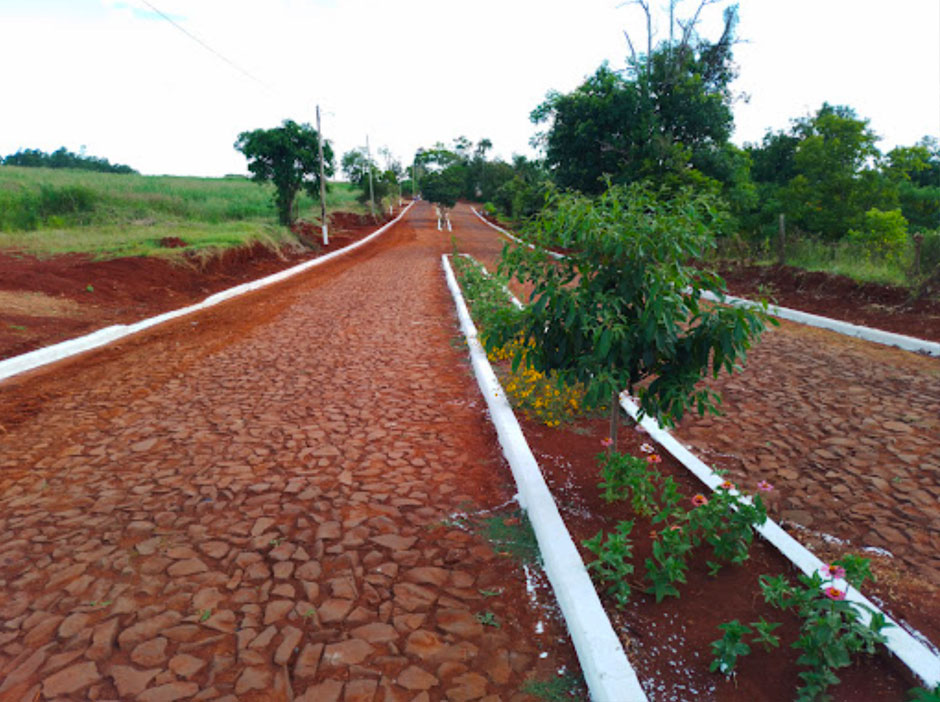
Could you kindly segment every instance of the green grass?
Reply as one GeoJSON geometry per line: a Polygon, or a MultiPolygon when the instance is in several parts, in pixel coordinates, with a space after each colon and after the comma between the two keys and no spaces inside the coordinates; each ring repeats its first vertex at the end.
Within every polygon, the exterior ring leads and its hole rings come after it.
{"type": "Polygon", "coordinates": [[[547,680],[528,680],[521,686],[520,691],[539,698],[548,702],[567,702],[574,699],[585,699],[586,686],[581,678],[568,672],[557,677],[547,680]]]}
{"type": "Polygon", "coordinates": [[[482,527],[482,533],[497,553],[504,553],[525,564],[541,564],[541,556],[536,538],[526,514],[522,509],[508,513],[502,514],[483,520],[482,527]]]}
{"type": "Polygon", "coordinates": [[[789,246],[787,254],[787,264],[813,272],[827,272],[846,276],[859,282],[867,282],[905,287],[909,285],[909,278],[903,265],[867,257],[864,251],[850,242],[842,242],[833,245],[806,239],[801,239],[789,246]]]}
{"type": "MultiPolygon", "coordinates": [[[[158,242],[165,237],[180,237],[190,249],[217,250],[259,241],[277,246],[297,241],[287,229],[277,225],[272,185],[259,185],[241,177],[205,178],[112,174],[70,170],[1,166],[0,171],[0,248],[40,256],[74,252],[90,253],[99,258],[146,255],[178,256],[182,249],[162,249],[158,242]]],[[[357,191],[348,183],[332,183],[327,194],[327,211],[365,212],[356,199],[357,191]]],[[[319,202],[302,193],[298,199],[298,217],[319,222],[319,202]]]]}

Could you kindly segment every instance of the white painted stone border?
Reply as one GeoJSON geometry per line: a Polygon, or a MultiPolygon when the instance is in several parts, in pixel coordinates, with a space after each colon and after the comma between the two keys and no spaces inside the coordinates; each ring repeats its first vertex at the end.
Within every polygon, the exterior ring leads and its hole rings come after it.
{"type": "Polygon", "coordinates": [[[221,302],[281,281],[343,255],[373,240],[399,221],[413,205],[413,200],[397,217],[366,237],[350,245],[271,275],[215,293],[199,303],[172,311],[128,325],[115,325],[103,328],[87,335],[55,344],[0,361],[0,381],[18,374],[100,347],[167,321],[211,307],[221,302]]]}
{"type": "MultiPolygon", "coordinates": [[[[483,222],[512,240],[519,244],[524,245],[531,249],[535,249],[532,244],[525,242],[501,227],[494,224],[486,219],[475,210],[471,205],[470,210],[483,222]]],[[[548,251],[549,255],[557,259],[564,258],[564,255],[553,251],[548,251]]]]}
{"type": "Polygon", "coordinates": [[[647,698],[614,630],[602,606],[579,553],[572,540],[509,403],[478,339],[476,330],[446,255],[442,262],[448,286],[454,299],[461,327],[467,342],[474,371],[494,425],[504,454],[511,468],[518,490],[518,501],[525,510],[534,530],[543,559],[545,570],[566,621],[592,699],[596,702],[643,702],[647,698]]]}
{"type": "MultiPolygon", "coordinates": [[[[774,316],[810,326],[814,326],[875,343],[898,347],[904,350],[940,357],[940,343],[924,340],[909,336],[866,327],[817,315],[775,305],[768,305],[768,312],[774,316]]],[[[760,308],[760,303],[726,294],[723,302],[736,306],[750,308],[760,308]]],[[[706,291],[701,294],[704,299],[721,302],[718,296],[706,291]]]]}
{"type": "MultiPolygon", "coordinates": [[[[926,637],[915,631],[914,636],[882,612],[887,622],[893,626],[883,632],[886,637],[886,647],[930,688],[940,684],[940,657],[932,643],[928,647],[926,637]]],[[[713,491],[726,480],[718,475],[676,439],[671,433],[652,418],[646,416],[640,423],[650,436],[713,491]]],[[[811,576],[815,572],[821,572],[825,564],[772,520],[768,519],[761,527],[755,527],[758,532],[804,573],[811,576]]],[[[836,582],[836,586],[845,591],[847,600],[863,605],[860,618],[866,624],[871,618],[864,606],[881,613],[880,608],[847,583],[841,580],[836,582]]],[[[620,397],[621,406],[635,421],[640,411],[637,405],[625,391],[620,397]]],[[[510,293],[510,298],[518,308],[522,306],[519,300],[510,293]]],[[[485,266],[476,262],[485,273],[485,266]]]]}
{"type": "MultiPolygon", "coordinates": [[[[940,343],[924,340],[909,336],[866,327],[850,323],[775,305],[768,305],[768,311],[774,316],[810,326],[818,327],[871,342],[900,348],[904,350],[940,357],[940,343]]],[[[725,294],[723,302],[736,306],[751,308],[759,308],[761,303],[725,294]]],[[[471,207],[472,211],[486,224],[518,243],[532,247],[504,229],[488,221],[471,207]]],[[[707,291],[702,293],[703,298],[711,301],[722,302],[717,296],[707,291]]],[[[564,256],[554,252],[549,252],[553,257],[560,258],[564,256]]]]}
{"type": "MultiPolygon", "coordinates": [[[[940,656],[923,642],[928,640],[921,634],[912,635],[886,614],[885,619],[892,626],[883,632],[887,639],[885,646],[930,688],[940,684],[940,656]]],[[[639,423],[654,440],[711,489],[714,490],[725,481],[684,446],[667,430],[651,417],[644,417],[639,423]]],[[[826,578],[822,571],[825,564],[772,520],[768,519],[763,525],[754,528],[807,576],[819,572],[826,578]]],[[[854,588],[843,581],[837,581],[836,586],[846,591],[846,600],[863,605],[860,618],[866,624],[871,619],[865,607],[877,611],[882,610],[854,588]]],[[[621,393],[620,406],[636,421],[639,411],[638,405],[625,393],[621,393]]]]}

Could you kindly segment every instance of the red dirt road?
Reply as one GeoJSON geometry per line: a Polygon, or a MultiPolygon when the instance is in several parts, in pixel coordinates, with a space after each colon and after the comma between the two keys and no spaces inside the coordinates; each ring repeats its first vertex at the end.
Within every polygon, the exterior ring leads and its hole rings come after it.
{"type": "Polygon", "coordinates": [[[528,596],[523,570],[449,517],[460,510],[490,514],[515,493],[459,344],[450,343],[458,332],[438,261],[450,241],[431,227],[429,206],[422,203],[379,241],[305,275],[77,358],[0,383],[0,699],[208,699],[333,701],[532,700],[519,689],[526,678],[550,679],[558,669],[578,670],[571,648],[559,624],[528,596]]]}

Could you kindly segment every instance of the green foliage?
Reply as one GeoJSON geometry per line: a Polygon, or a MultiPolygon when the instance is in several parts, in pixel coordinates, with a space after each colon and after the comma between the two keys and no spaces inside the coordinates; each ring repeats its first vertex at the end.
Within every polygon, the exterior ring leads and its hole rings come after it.
{"type": "MultiPolygon", "coordinates": [[[[815,572],[812,576],[798,575],[799,585],[793,585],[787,577],[761,575],[759,579],[765,601],[776,608],[793,611],[801,620],[800,636],[789,645],[802,652],[796,662],[809,669],[798,674],[803,683],[797,691],[797,700],[804,702],[826,698],[826,689],[840,681],[834,671],[852,664],[852,657],[857,653],[874,654],[877,645],[886,641],[882,631],[888,626],[883,615],[862,605],[845,600],[845,593],[836,583],[841,577],[858,589],[866,579],[873,579],[867,559],[851,554],[827,566],[826,576],[815,572]],[[867,609],[868,623],[863,623],[861,613],[867,609]]],[[[743,636],[753,633],[735,621],[718,626],[724,633],[723,638],[711,644],[715,657],[710,668],[726,674],[733,672],[737,657],[750,652],[743,636]]],[[[777,626],[762,621],[751,625],[756,628],[751,643],[762,643],[767,650],[778,645],[779,639],[770,632],[777,626]]]]}
{"type": "MultiPolygon", "coordinates": [[[[320,183],[318,148],[320,137],[317,131],[308,124],[298,124],[291,120],[285,120],[282,126],[270,129],[258,129],[241,133],[233,146],[249,160],[248,169],[253,175],[252,179],[259,183],[272,182],[276,190],[274,197],[280,224],[289,225],[294,221],[294,204],[298,191],[305,190],[311,197],[318,198],[320,183]]],[[[334,173],[333,152],[328,141],[323,142],[324,174],[331,177],[334,173]]]]}
{"type": "Polygon", "coordinates": [[[634,55],[626,73],[614,71],[605,63],[576,90],[566,95],[552,91],[530,115],[534,124],[549,123],[543,135],[547,163],[558,186],[596,194],[605,190],[605,176],[617,184],[649,179],[662,183],[684,184],[691,168],[710,178],[722,178],[719,153],[725,148],[733,126],[729,85],[734,76],[731,56],[738,9],[733,5],[726,10],[722,35],[714,44],[695,35],[696,18],[686,21],[680,40],[663,42],[648,55],[634,55]]]}
{"type": "Polygon", "coordinates": [[[499,347],[521,334],[533,346],[514,360],[544,372],[556,372],[560,381],[569,386],[582,382],[587,389],[586,403],[596,406],[624,388],[637,389],[641,411],[667,425],[679,420],[690,409],[715,411],[716,394],[695,386],[706,373],[718,374],[722,368],[732,372],[768,320],[763,312],[731,307],[699,305],[699,295],[706,289],[722,295],[725,285],[718,276],[687,264],[714,246],[713,230],[721,226],[721,213],[713,199],[681,190],[668,200],[644,184],[612,187],[596,200],[573,194],[553,194],[549,205],[522,232],[534,248],[506,246],[499,273],[533,285],[532,303],[520,314],[504,317],[488,330],[487,347],[499,347]],[[561,247],[571,253],[558,261],[548,252],[561,247]]]}
{"type": "Polygon", "coordinates": [[[909,702],[940,702],[940,685],[938,685],[932,689],[928,689],[923,687],[915,688],[908,691],[908,696],[909,702]]]}
{"type": "Polygon", "coordinates": [[[632,592],[629,580],[635,570],[631,562],[633,554],[632,542],[629,537],[634,525],[634,521],[620,521],[614,531],[605,536],[603,531],[599,531],[593,538],[583,541],[583,546],[596,555],[596,559],[587,563],[587,569],[601,582],[608,586],[605,592],[612,596],[618,606],[623,607],[629,603],[632,592]]]}
{"type": "Polygon", "coordinates": [[[875,258],[895,263],[899,263],[908,246],[907,222],[899,209],[884,212],[875,208],[866,211],[863,228],[859,230],[850,230],[848,234],[849,240],[860,245],[868,259],[875,258]]]}
{"type": "Polygon", "coordinates": [[[441,172],[433,172],[426,174],[421,184],[421,193],[423,198],[444,208],[452,208],[461,196],[464,176],[459,168],[449,168],[441,172]]]}
{"type": "MultiPolygon", "coordinates": [[[[277,247],[297,242],[288,230],[272,226],[274,188],[270,185],[259,186],[244,177],[209,178],[127,175],[75,170],[0,166],[0,249],[11,248],[38,256],[81,251],[104,257],[152,255],[175,257],[187,251],[227,248],[261,240],[277,247]],[[169,249],[160,246],[163,237],[182,237],[187,248],[169,249]],[[42,208],[57,208],[48,216],[40,216],[43,190],[47,192],[42,208]]],[[[361,211],[354,189],[347,183],[333,183],[327,197],[328,210],[361,211]]],[[[295,204],[300,217],[319,217],[319,206],[305,193],[300,193],[295,204]]]]}
{"type": "Polygon", "coordinates": [[[520,686],[520,692],[540,698],[548,702],[567,702],[571,700],[580,700],[587,699],[587,693],[582,680],[572,673],[568,672],[548,680],[528,680],[520,686]]]}
{"type": "MultiPolygon", "coordinates": [[[[568,386],[559,383],[556,374],[543,374],[530,368],[518,367],[507,370],[498,365],[497,370],[504,388],[514,407],[537,419],[550,427],[569,421],[593,408],[584,404],[584,389],[582,385],[568,386]]],[[[487,329],[494,325],[499,326],[501,317],[519,314],[510,303],[505,279],[496,276],[487,275],[477,263],[468,257],[456,255],[451,258],[457,276],[473,314],[481,326],[481,338],[485,340],[487,336],[487,329]]],[[[491,348],[488,352],[489,359],[495,362],[511,360],[519,353],[524,353],[522,338],[517,338],[498,348],[491,348]]]]}
{"type": "Polygon", "coordinates": [[[745,635],[752,635],[752,643],[762,645],[766,651],[779,647],[779,637],[772,633],[781,624],[767,622],[761,617],[758,622],[753,622],[750,627],[742,624],[736,619],[717,626],[724,634],[721,639],[712,642],[711,646],[714,657],[709,668],[711,672],[720,672],[727,675],[733,672],[739,657],[747,655],[751,652],[751,646],[744,642],[745,635]]]}
{"type": "Polygon", "coordinates": [[[656,513],[658,505],[655,500],[656,485],[650,478],[649,464],[642,458],[613,451],[597,456],[601,468],[602,479],[598,486],[602,491],[602,498],[609,503],[615,501],[630,500],[634,511],[640,516],[651,517],[656,513]]]}
{"type": "Polygon", "coordinates": [[[525,564],[541,564],[541,556],[535,535],[525,511],[520,510],[504,515],[498,515],[483,521],[483,535],[490,543],[495,551],[508,555],[525,564]]]}
{"type": "Polygon", "coordinates": [[[47,154],[37,149],[29,149],[21,150],[0,160],[0,164],[7,166],[34,167],[61,169],[70,169],[123,174],[138,173],[127,165],[111,164],[108,159],[72,153],[63,147],[50,154],[47,154]]]}
{"type": "Polygon", "coordinates": [[[0,189],[0,230],[15,231],[34,231],[43,226],[48,226],[60,228],[67,226],[79,226],[90,222],[97,198],[96,192],[82,185],[63,185],[39,184],[38,191],[25,188],[14,190],[0,189]]]}
{"type": "MultiPolygon", "coordinates": [[[[686,582],[688,555],[702,546],[709,546],[716,561],[708,561],[714,576],[724,563],[740,564],[747,560],[753,537],[753,527],[766,521],[766,510],[759,496],[751,498],[740,495],[730,484],[725,484],[713,493],[710,500],[699,494],[692,499],[693,509],[682,508],[682,499],[675,482],[651,466],[659,457],[638,458],[612,451],[598,456],[602,478],[599,486],[606,500],[630,500],[637,514],[651,519],[651,523],[663,525],[653,541],[651,556],[644,560],[646,592],[653,595],[658,603],[668,596],[680,597],[678,585],[686,582]]],[[[634,527],[632,522],[619,522],[616,532],[605,539],[603,531],[583,544],[599,558],[587,565],[602,581],[611,583],[608,589],[620,606],[626,604],[632,591],[625,578],[633,572],[632,550],[625,538],[634,527]]]]}

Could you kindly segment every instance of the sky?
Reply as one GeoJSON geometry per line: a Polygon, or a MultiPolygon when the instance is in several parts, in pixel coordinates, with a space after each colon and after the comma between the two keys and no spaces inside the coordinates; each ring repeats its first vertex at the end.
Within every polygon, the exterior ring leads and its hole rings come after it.
{"type": "MultiPolygon", "coordinates": [[[[284,118],[315,124],[315,106],[321,105],[323,131],[339,156],[370,141],[374,156],[383,145],[406,164],[417,149],[464,135],[475,142],[484,137],[493,141],[493,154],[508,160],[515,153],[537,156],[528,143],[537,129],[528,116],[550,90],[572,91],[604,61],[623,69],[628,52],[624,32],[645,46],[645,23],[640,9],[617,0],[484,0],[460,3],[445,0],[0,0],[0,156],[30,147],[50,152],[61,146],[129,165],[146,174],[213,176],[247,172],[245,158],[232,147],[240,131],[278,126],[284,118]]],[[[734,84],[735,143],[759,142],[767,129],[787,129],[791,119],[816,111],[824,102],[852,106],[880,138],[882,151],[940,134],[940,2],[933,0],[740,0],[739,44],[734,52],[740,75],[734,84]]],[[[724,1],[704,9],[700,33],[716,40],[724,1]]],[[[660,10],[656,20],[657,38],[668,35],[667,15],[660,10]]],[[[679,13],[692,13],[700,0],[683,0],[679,13]]]]}

